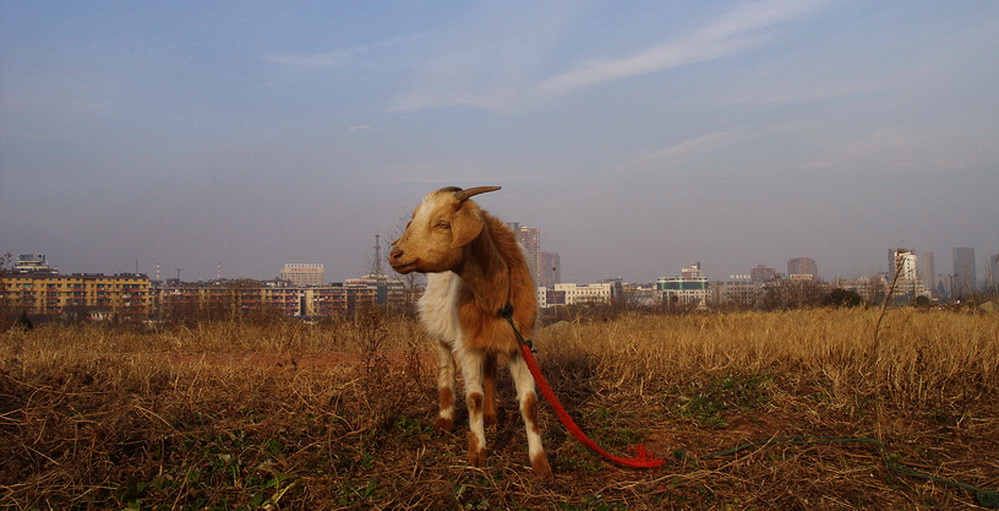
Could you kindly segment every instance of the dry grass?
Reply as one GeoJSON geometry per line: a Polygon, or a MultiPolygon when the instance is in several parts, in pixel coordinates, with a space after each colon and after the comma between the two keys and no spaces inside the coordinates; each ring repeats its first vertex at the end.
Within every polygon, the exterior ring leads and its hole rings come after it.
{"type": "Polygon", "coordinates": [[[528,476],[525,441],[508,379],[501,380],[501,426],[488,433],[492,453],[486,470],[464,466],[464,435],[433,433],[435,368],[428,342],[415,323],[368,315],[356,321],[317,326],[289,322],[261,325],[222,322],[148,332],[92,327],[43,327],[30,332],[7,332],[0,341],[0,507],[19,509],[52,508],[330,509],[351,507],[411,509],[510,508],[564,509],[685,508],[965,508],[977,505],[969,491],[897,474],[885,462],[901,462],[926,473],[992,490],[999,489],[999,326],[996,316],[943,311],[890,310],[881,325],[877,351],[871,336],[879,311],[818,309],[803,311],[675,316],[626,316],[611,321],[559,323],[545,328],[536,339],[544,372],[576,421],[603,446],[622,454],[639,441],[671,462],[654,471],[626,471],[606,464],[571,440],[545,409],[541,416],[557,480],[544,486],[528,476]],[[888,453],[864,443],[787,442],[712,458],[708,454],[750,442],[802,435],[876,438],[888,445],[888,453]]]}

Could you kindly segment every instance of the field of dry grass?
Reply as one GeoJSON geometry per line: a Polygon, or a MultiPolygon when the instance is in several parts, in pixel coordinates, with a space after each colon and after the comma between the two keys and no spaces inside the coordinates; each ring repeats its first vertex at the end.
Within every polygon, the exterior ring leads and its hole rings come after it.
{"type": "Polygon", "coordinates": [[[875,340],[876,309],[817,309],[675,316],[624,316],[608,321],[560,322],[542,329],[536,341],[542,368],[564,405],[587,433],[612,452],[626,454],[638,442],[669,461],[664,467],[644,472],[610,466],[572,440],[544,404],[541,417],[556,481],[542,484],[529,477],[524,436],[508,378],[501,379],[500,425],[487,433],[491,456],[484,470],[464,465],[464,435],[432,431],[436,403],[435,364],[429,342],[415,323],[368,314],[355,321],[318,325],[284,322],[265,324],[221,322],[146,332],[118,328],[52,326],[0,333],[0,507],[18,509],[52,508],[328,509],[341,508],[445,509],[820,508],[972,508],[981,504],[969,490],[891,470],[902,465],[925,474],[993,491],[999,489],[999,327],[996,314],[890,309],[875,340]],[[773,440],[769,445],[717,455],[736,446],[773,440]],[[882,442],[841,441],[866,437],[882,442]]]}

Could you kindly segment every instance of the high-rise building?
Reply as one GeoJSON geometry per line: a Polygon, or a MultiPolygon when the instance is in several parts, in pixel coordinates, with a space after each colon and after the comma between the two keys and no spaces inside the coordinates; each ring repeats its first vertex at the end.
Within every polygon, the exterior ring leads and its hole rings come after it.
{"type": "Polygon", "coordinates": [[[507,223],[507,225],[516,236],[518,241],[524,249],[530,272],[536,284],[540,284],[542,280],[541,238],[540,229],[522,226],[518,223],[507,223]]]}
{"type": "Polygon", "coordinates": [[[324,282],[324,264],[297,263],[286,263],[280,273],[280,279],[291,283],[296,286],[322,286],[324,282]]]}
{"type": "Polygon", "coordinates": [[[956,299],[968,296],[974,293],[977,285],[974,248],[955,246],[952,251],[953,265],[953,275],[954,281],[952,287],[952,297],[956,299]]]}
{"type": "Polygon", "coordinates": [[[899,248],[894,249],[889,249],[889,263],[888,272],[889,278],[894,278],[897,270],[899,274],[898,280],[917,280],[917,259],[915,254],[911,249],[899,248]]]}
{"type": "Polygon", "coordinates": [[[989,257],[989,263],[987,267],[987,284],[989,292],[999,292],[999,254],[995,254],[989,257]]]}
{"type": "Polygon", "coordinates": [[[918,262],[916,254],[911,249],[897,248],[889,250],[889,281],[894,282],[894,292],[897,300],[910,301],[920,297],[931,298],[931,292],[918,277],[918,262]]]}
{"type": "Polygon", "coordinates": [[[787,263],[787,270],[788,278],[795,279],[807,279],[809,275],[813,281],[818,278],[817,266],[812,258],[804,257],[797,257],[799,258],[790,259],[787,263]]]}
{"type": "Polygon", "coordinates": [[[554,287],[555,284],[561,282],[561,273],[560,257],[557,252],[542,252],[541,257],[542,261],[541,278],[537,285],[544,287],[554,287]]]}
{"type": "Polygon", "coordinates": [[[935,290],[937,284],[934,263],[934,256],[933,252],[923,252],[920,256],[919,264],[917,266],[917,270],[920,280],[927,289],[935,290]]]}
{"type": "Polygon", "coordinates": [[[758,283],[772,281],[776,276],[776,270],[772,267],[761,265],[757,265],[751,269],[750,275],[752,282],[758,283]]]}

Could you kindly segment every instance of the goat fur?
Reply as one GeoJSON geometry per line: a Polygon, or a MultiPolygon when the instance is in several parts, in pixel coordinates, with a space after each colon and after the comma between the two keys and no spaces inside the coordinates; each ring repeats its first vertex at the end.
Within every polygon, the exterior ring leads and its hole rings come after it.
{"type": "Polygon", "coordinates": [[[451,431],[454,426],[454,389],[456,362],[463,374],[466,405],[469,413],[468,460],[472,466],[483,466],[486,457],[484,425],[496,423],[495,398],[496,367],[501,356],[506,358],[516,389],[522,417],[527,431],[529,455],[534,473],[543,478],[551,478],[551,470],[542,445],[537,416],[538,405],[533,379],[519,351],[516,338],[509,324],[499,313],[507,303],[512,304],[514,324],[524,338],[532,338],[537,312],[535,288],[522,250],[513,233],[499,220],[480,208],[469,196],[496,190],[500,187],[480,187],[464,190],[453,186],[429,193],[416,209],[402,236],[394,242],[389,262],[399,273],[422,272],[427,274],[427,288],[419,302],[420,318],[427,332],[438,340],[439,366],[438,379],[439,399],[438,428],[451,431]]]}

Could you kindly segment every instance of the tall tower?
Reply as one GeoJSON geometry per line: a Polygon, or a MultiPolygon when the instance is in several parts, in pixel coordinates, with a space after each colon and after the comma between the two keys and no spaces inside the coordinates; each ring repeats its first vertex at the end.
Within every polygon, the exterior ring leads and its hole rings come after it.
{"type": "Polygon", "coordinates": [[[903,248],[898,248],[894,249],[889,249],[889,275],[893,277],[898,270],[900,280],[916,280],[917,276],[917,261],[915,253],[912,250],[903,248]]]}
{"type": "Polygon", "coordinates": [[[987,283],[989,292],[995,292],[999,291],[999,253],[989,256],[989,263],[987,267],[987,283]]]}
{"type": "Polygon", "coordinates": [[[920,279],[926,287],[928,289],[935,289],[936,285],[936,277],[934,263],[934,256],[933,252],[923,252],[920,257],[920,260],[917,269],[920,279]]]}
{"type": "Polygon", "coordinates": [[[975,268],[975,256],[973,247],[965,247],[955,246],[952,253],[953,263],[953,279],[952,294],[954,298],[960,298],[968,296],[972,294],[976,291],[977,282],[975,268]]]}
{"type": "Polygon", "coordinates": [[[560,255],[556,252],[542,252],[542,257],[541,280],[536,284],[546,287],[554,287],[554,284],[561,282],[561,272],[560,255]]]}
{"type": "Polygon", "coordinates": [[[518,240],[524,248],[526,257],[530,272],[536,284],[540,283],[542,280],[541,270],[542,266],[541,255],[541,240],[540,229],[523,226],[521,226],[517,232],[518,240]]]}
{"type": "Polygon", "coordinates": [[[374,258],[371,265],[370,274],[377,276],[383,275],[381,261],[380,251],[381,247],[380,244],[380,234],[376,232],[374,236],[375,240],[374,251],[374,258]]]}
{"type": "Polygon", "coordinates": [[[509,222],[505,224],[515,235],[519,244],[523,247],[531,275],[534,280],[536,285],[542,285],[543,279],[540,229],[523,226],[519,223],[513,222],[509,222]]]}

